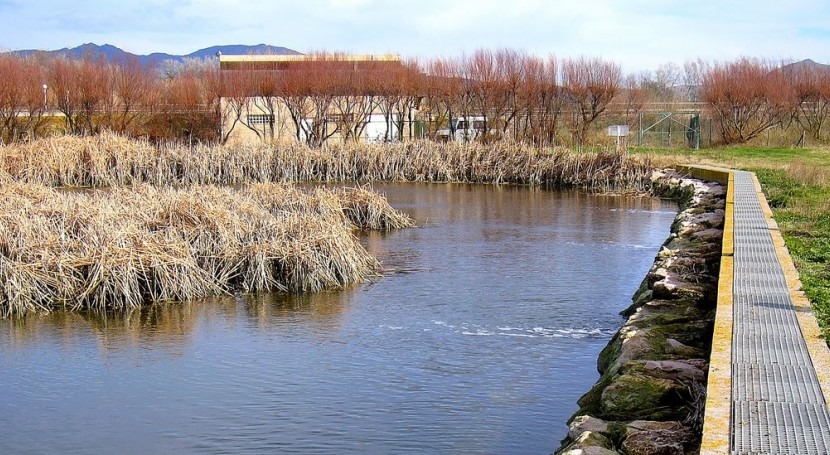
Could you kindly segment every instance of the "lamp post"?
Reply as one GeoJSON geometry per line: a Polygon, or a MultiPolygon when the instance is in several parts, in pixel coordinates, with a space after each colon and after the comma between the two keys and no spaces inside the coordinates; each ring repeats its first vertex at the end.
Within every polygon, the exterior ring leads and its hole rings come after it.
{"type": "Polygon", "coordinates": [[[48,86],[45,82],[42,86],[43,92],[43,108],[44,112],[46,111],[48,106],[47,101],[48,86]]]}

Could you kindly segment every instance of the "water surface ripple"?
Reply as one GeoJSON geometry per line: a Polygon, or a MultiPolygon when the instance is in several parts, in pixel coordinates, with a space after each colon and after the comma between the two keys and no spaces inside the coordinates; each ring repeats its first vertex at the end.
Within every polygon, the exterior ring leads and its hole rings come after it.
{"type": "Polygon", "coordinates": [[[302,296],[250,295],[162,306],[110,317],[65,313],[0,322],[0,429],[0,453],[386,453],[547,454],[565,434],[565,420],[576,410],[575,400],[597,379],[595,356],[622,322],[617,313],[626,306],[666,235],[676,210],[672,204],[648,199],[629,199],[497,186],[387,184],[374,187],[419,222],[418,228],[388,233],[369,233],[360,239],[385,264],[385,277],[344,291],[302,296]]]}

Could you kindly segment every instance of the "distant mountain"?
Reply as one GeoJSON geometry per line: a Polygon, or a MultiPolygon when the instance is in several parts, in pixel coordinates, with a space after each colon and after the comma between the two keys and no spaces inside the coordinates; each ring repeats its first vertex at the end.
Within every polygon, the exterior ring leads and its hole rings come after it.
{"type": "Polygon", "coordinates": [[[213,46],[199,50],[186,55],[174,55],[163,53],[152,53],[148,55],[136,55],[109,44],[99,45],[92,43],[88,43],[72,48],[65,48],[51,51],[35,50],[22,50],[10,52],[14,54],[24,56],[40,55],[53,56],[65,56],[71,58],[102,58],[108,61],[115,62],[129,61],[136,58],[142,65],[149,64],[156,65],[169,60],[181,62],[185,59],[212,57],[218,52],[231,55],[260,55],[264,54],[279,55],[299,55],[300,53],[288,48],[263,44],[253,45],[227,45],[213,46]]]}
{"type": "Polygon", "coordinates": [[[822,71],[830,73],[830,65],[818,63],[810,59],[806,59],[796,62],[792,63],[782,66],[782,70],[786,73],[793,73],[806,70],[809,71],[822,71]]]}

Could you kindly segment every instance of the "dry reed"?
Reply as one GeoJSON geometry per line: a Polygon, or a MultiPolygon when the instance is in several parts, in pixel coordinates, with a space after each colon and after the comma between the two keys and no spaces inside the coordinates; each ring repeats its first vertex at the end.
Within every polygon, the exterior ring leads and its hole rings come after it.
{"type": "Polygon", "coordinates": [[[122,186],[140,182],[158,185],[193,185],[197,184],[236,185],[261,182],[408,181],[441,182],[506,183],[576,187],[605,191],[641,191],[649,189],[652,167],[647,158],[614,153],[579,153],[561,149],[542,149],[516,143],[476,144],[439,144],[424,141],[395,144],[365,144],[353,143],[331,146],[325,149],[312,149],[299,145],[248,145],[233,147],[199,145],[192,147],[177,145],[154,146],[146,141],[133,140],[110,134],[103,134],[92,137],[58,137],[0,147],[0,169],[16,180],[53,186],[122,186]]]}
{"type": "Polygon", "coordinates": [[[336,192],[344,213],[351,222],[362,229],[373,230],[381,230],[385,231],[413,227],[415,222],[404,214],[394,209],[388,204],[387,200],[368,188],[356,187],[352,188],[342,188],[336,192]]]}
{"type": "Polygon", "coordinates": [[[156,145],[107,133],[90,137],[58,137],[0,147],[0,217],[0,312],[7,316],[55,308],[132,308],[150,301],[187,300],[238,289],[246,291],[274,290],[311,291],[358,282],[379,270],[377,262],[354,239],[352,228],[391,229],[409,226],[413,223],[363,188],[336,191],[316,190],[305,192],[275,182],[394,181],[500,183],[573,187],[604,191],[648,191],[652,167],[648,160],[615,153],[576,153],[561,149],[540,149],[520,144],[500,143],[491,145],[418,142],[379,145],[349,144],[314,150],[300,145],[253,145],[236,147],[156,145]],[[110,191],[58,192],[49,186],[110,187],[110,191]],[[243,190],[216,187],[247,185],[243,190]],[[161,187],[184,187],[189,189],[157,189],[161,187]]]}
{"type": "MultiPolygon", "coordinates": [[[[368,213],[361,203],[394,212],[381,196],[362,189],[336,191],[317,189],[307,193],[287,184],[260,184],[238,189],[209,186],[196,186],[184,189],[161,189],[145,184],[108,190],[60,191],[40,185],[6,181],[0,188],[0,311],[5,317],[58,308],[99,310],[133,308],[154,301],[183,301],[231,291],[316,291],[362,281],[379,271],[379,264],[359,243],[353,233],[356,226],[349,220],[351,212],[368,213]],[[360,201],[351,195],[359,192],[360,201]]],[[[405,216],[395,212],[366,218],[408,220],[405,216]]],[[[377,225],[388,229],[387,220],[377,225]]],[[[357,222],[366,227],[363,217],[357,222]]]]}

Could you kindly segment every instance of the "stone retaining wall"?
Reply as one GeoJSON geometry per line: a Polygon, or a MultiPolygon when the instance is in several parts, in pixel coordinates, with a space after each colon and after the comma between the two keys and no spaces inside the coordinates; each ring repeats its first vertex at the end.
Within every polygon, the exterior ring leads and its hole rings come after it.
{"type": "Polygon", "coordinates": [[[673,171],[662,171],[654,174],[653,181],[656,195],[677,199],[681,208],[672,225],[670,235],[657,255],[654,263],[632,300],[633,304],[621,313],[628,319],[600,354],[598,361],[599,380],[578,402],[580,408],[569,421],[569,431],[557,453],[570,455],[643,454],[676,454],[697,453],[700,444],[709,356],[717,296],[717,283],[721,254],[726,189],[724,185],[686,177],[673,171]]]}

